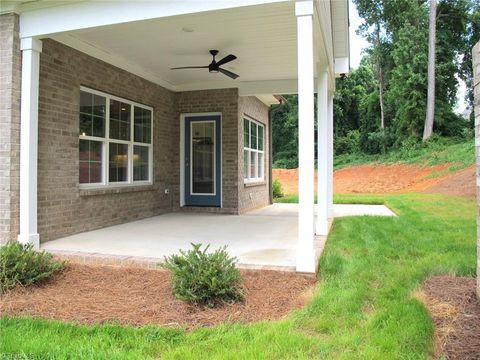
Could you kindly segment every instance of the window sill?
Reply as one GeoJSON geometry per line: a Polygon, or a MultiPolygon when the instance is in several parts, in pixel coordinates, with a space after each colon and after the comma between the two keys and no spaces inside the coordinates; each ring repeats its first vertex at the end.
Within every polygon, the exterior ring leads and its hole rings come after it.
{"type": "Polygon", "coordinates": [[[104,195],[126,193],[135,192],[152,191],[156,190],[154,184],[146,184],[144,185],[127,185],[113,186],[97,187],[87,188],[87,187],[79,189],[79,196],[87,196],[104,195]]]}
{"type": "Polygon", "coordinates": [[[256,181],[252,181],[244,182],[244,187],[246,188],[250,187],[263,186],[267,184],[268,183],[264,180],[260,180],[256,181]]]}

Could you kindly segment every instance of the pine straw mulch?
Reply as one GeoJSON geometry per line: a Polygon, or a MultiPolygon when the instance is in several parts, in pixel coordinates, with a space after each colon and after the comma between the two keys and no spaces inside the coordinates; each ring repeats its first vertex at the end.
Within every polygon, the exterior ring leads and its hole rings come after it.
{"type": "Polygon", "coordinates": [[[414,295],[425,304],[432,315],[435,325],[434,359],[457,360],[480,360],[480,302],[475,294],[476,282],[474,278],[447,276],[434,276],[427,279],[424,283],[421,290],[414,295]]]}
{"type": "Polygon", "coordinates": [[[243,302],[223,305],[213,309],[192,305],[176,299],[172,294],[169,271],[137,268],[123,268],[74,264],[68,264],[66,270],[40,285],[27,288],[15,288],[0,297],[0,315],[19,316],[30,316],[89,324],[111,322],[137,326],[148,324],[157,324],[165,326],[185,326],[190,329],[201,326],[208,326],[228,322],[240,322],[244,323],[262,320],[274,320],[284,318],[292,309],[300,307],[306,303],[313,293],[316,279],[312,276],[284,272],[260,270],[241,270],[246,296],[243,302]]]}

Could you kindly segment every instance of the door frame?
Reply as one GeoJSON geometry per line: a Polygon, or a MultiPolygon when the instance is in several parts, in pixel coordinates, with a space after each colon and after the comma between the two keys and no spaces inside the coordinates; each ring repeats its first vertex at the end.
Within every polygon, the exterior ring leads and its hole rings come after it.
{"type": "Polygon", "coordinates": [[[222,131],[223,129],[222,113],[218,112],[207,112],[203,113],[182,113],[180,116],[180,164],[179,163],[180,171],[180,207],[186,206],[185,193],[185,178],[185,135],[186,117],[199,117],[220,116],[220,154],[218,154],[220,161],[220,180],[218,185],[219,189],[220,199],[220,208],[223,208],[223,141],[222,131]]]}

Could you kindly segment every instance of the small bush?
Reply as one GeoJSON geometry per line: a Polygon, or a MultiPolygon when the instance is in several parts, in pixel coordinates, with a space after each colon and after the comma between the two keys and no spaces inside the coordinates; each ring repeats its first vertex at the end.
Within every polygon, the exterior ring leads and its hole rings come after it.
{"type": "Polygon", "coordinates": [[[281,182],[277,179],[274,179],[272,183],[272,190],[273,196],[275,199],[283,197],[284,195],[281,182]]]}
{"type": "Polygon", "coordinates": [[[0,247],[0,293],[4,293],[8,290],[13,288],[18,285],[28,286],[46,278],[50,277],[53,273],[64,269],[64,263],[54,260],[52,255],[43,251],[35,251],[32,244],[22,244],[12,241],[0,247]]]}
{"type": "Polygon", "coordinates": [[[165,258],[164,267],[168,269],[172,272],[172,282],[173,292],[177,298],[183,300],[212,307],[221,302],[240,301],[243,297],[243,290],[241,286],[240,275],[239,271],[235,266],[236,258],[230,256],[226,250],[226,246],[219,249],[214,252],[207,253],[209,246],[208,244],[203,251],[200,244],[192,244],[193,249],[186,251],[180,250],[180,255],[174,255],[165,258]]]}
{"type": "Polygon", "coordinates": [[[357,130],[352,130],[348,132],[346,136],[341,136],[334,139],[335,155],[359,153],[360,149],[360,132],[357,130]]]}

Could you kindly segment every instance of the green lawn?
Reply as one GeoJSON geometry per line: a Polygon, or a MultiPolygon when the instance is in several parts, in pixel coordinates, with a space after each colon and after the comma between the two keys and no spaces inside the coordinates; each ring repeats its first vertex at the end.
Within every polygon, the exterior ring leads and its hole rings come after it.
{"type": "Polygon", "coordinates": [[[80,326],[58,322],[5,317],[0,320],[0,352],[33,354],[40,359],[306,359],[316,358],[329,359],[427,359],[432,347],[433,323],[423,304],[410,296],[426,276],[434,274],[451,274],[475,276],[475,204],[473,200],[438,195],[410,194],[402,195],[336,197],[336,202],[350,202],[385,203],[401,216],[397,218],[361,217],[336,219],[320,263],[319,286],[313,299],[307,306],[291,315],[288,319],[277,322],[266,322],[249,325],[226,325],[187,332],[182,329],[164,329],[157,327],[132,328],[115,325],[93,326],[80,326]]]}

